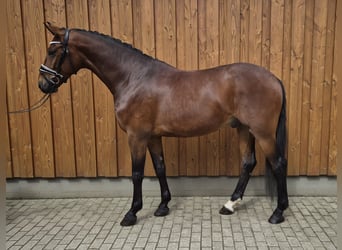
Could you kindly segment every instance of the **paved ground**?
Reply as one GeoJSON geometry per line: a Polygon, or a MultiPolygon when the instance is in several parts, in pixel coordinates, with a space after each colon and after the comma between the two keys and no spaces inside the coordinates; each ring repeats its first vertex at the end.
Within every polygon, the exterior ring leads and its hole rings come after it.
{"type": "Polygon", "coordinates": [[[217,212],[226,201],[225,197],[174,197],[170,204],[171,211],[167,217],[162,218],[153,216],[154,209],[159,205],[159,197],[144,197],[144,209],[139,212],[137,225],[130,227],[121,227],[119,223],[125,213],[130,206],[131,198],[62,199],[26,200],[7,200],[7,249],[175,249],[336,249],[337,239],[337,198],[331,197],[290,197],[290,207],[286,212],[286,221],[279,225],[270,225],[267,220],[271,213],[271,203],[268,198],[260,197],[245,197],[235,214],[230,216],[222,216],[217,212]]]}

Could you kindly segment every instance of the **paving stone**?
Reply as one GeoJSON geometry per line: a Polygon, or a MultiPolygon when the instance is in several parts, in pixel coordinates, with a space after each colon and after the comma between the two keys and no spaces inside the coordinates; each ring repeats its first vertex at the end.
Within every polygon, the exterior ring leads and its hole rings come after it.
{"type": "Polygon", "coordinates": [[[224,197],[174,197],[169,206],[171,210],[169,215],[165,217],[154,217],[153,213],[160,202],[160,197],[144,197],[144,207],[138,214],[138,223],[132,227],[120,227],[120,221],[131,205],[131,197],[120,198],[24,200],[10,200],[6,202],[7,220],[6,231],[7,249],[152,249],[271,249],[336,249],[337,242],[337,197],[290,197],[290,207],[285,212],[286,221],[278,225],[270,225],[267,221],[276,204],[265,197],[245,197],[233,215],[227,216],[220,215],[218,211],[228,199],[224,197]]]}

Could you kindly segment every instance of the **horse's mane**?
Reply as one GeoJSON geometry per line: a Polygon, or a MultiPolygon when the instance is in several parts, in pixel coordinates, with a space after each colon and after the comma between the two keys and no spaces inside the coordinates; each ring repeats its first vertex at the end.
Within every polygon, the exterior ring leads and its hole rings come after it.
{"type": "Polygon", "coordinates": [[[158,60],[144,53],[140,50],[136,48],[132,45],[121,40],[99,32],[95,31],[90,31],[83,29],[73,29],[73,30],[81,32],[89,33],[97,36],[102,38],[104,40],[110,42],[114,42],[114,43],[130,50],[137,53],[138,54],[143,55],[141,56],[154,60],[158,60]]]}

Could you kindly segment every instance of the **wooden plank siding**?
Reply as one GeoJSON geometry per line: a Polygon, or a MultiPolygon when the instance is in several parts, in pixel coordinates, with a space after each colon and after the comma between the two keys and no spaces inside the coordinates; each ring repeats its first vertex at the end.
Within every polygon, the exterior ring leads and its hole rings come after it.
{"type": "MultiPolygon", "coordinates": [[[[71,84],[66,84],[58,91],[58,95],[51,95],[52,103],[51,107],[52,113],[53,134],[54,142],[54,153],[55,177],[76,177],[76,164],[75,143],[73,123],[73,115],[71,89],[71,84]]],[[[44,0],[44,6],[45,20],[50,20],[57,25],[66,26],[66,9],[64,0],[44,0]]],[[[47,44],[51,38],[51,34],[46,29],[47,44]]]]}
{"type": "MultiPolygon", "coordinates": [[[[7,29],[6,58],[7,65],[6,69],[7,75],[7,100],[8,110],[11,111],[25,108],[29,105],[28,90],[28,85],[26,72],[27,70],[26,66],[23,27],[21,4],[19,0],[7,2],[7,13],[15,13],[12,18],[8,18],[7,25],[8,25],[7,29]]],[[[34,177],[32,147],[32,141],[30,125],[30,113],[25,113],[17,115],[12,115],[8,117],[9,123],[9,131],[11,159],[11,171],[7,167],[8,176],[11,176],[10,171],[13,177],[34,177]]]]}
{"type": "MultiPolygon", "coordinates": [[[[37,86],[38,69],[46,54],[46,49],[52,37],[42,24],[45,20],[64,27],[93,30],[110,35],[130,44],[146,53],[180,69],[195,70],[236,62],[248,62],[257,64],[269,69],[283,81],[287,93],[288,136],[288,173],[292,176],[306,175],[311,176],[324,175],[335,176],[337,151],[337,86],[335,58],[336,40],[336,10],[337,0],[184,0],[71,0],[15,0],[6,2],[8,15],[6,52],[7,68],[7,111],[23,109],[36,102],[42,95],[37,86]]],[[[130,154],[126,135],[117,124],[114,112],[114,99],[108,89],[94,74],[87,70],[81,70],[76,76],[72,76],[44,106],[30,113],[8,115],[5,119],[7,134],[5,138],[7,164],[6,169],[8,178],[39,178],[114,177],[131,175],[130,154]]],[[[168,176],[238,176],[240,171],[239,139],[236,130],[226,127],[208,135],[192,138],[167,138],[163,140],[165,158],[168,176]]],[[[257,166],[253,175],[263,175],[265,160],[261,150],[257,144],[257,166]]],[[[147,154],[145,176],[155,176],[149,153],[147,154]]]]}

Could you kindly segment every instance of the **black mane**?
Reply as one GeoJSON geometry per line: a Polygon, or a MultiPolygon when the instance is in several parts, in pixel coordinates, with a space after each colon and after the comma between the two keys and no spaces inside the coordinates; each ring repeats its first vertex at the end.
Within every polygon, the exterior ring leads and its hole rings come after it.
{"type": "Polygon", "coordinates": [[[132,45],[121,40],[110,36],[96,31],[90,31],[82,29],[71,29],[73,30],[81,32],[89,33],[97,36],[102,38],[104,40],[109,42],[113,42],[118,45],[128,49],[141,55],[148,58],[153,60],[157,60],[157,59],[151,56],[144,53],[140,50],[136,48],[132,45]]]}

